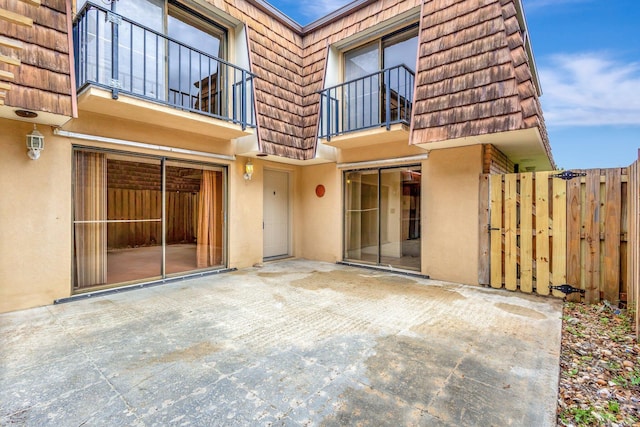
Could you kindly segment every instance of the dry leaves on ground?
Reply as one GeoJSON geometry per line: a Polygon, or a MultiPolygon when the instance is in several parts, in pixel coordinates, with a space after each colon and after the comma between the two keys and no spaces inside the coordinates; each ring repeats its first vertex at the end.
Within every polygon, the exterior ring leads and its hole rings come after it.
{"type": "Polygon", "coordinates": [[[636,342],[632,327],[633,314],[626,310],[622,310],[605,303],[594,305],[567,302],[564,307],[559,389],[557,414],[559,426],[583,426],[587,425],[608,426],[640,426],[640,347],[636,342]]]}

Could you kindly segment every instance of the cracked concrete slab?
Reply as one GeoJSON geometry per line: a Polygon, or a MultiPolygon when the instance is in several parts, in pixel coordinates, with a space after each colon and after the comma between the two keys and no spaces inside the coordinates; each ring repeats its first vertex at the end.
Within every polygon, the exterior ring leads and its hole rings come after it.
{"type": "Polygon", "coordinates": [[[410,426],[554,426],[561,331],[561,301],[504,291],[459,285],[333,264],[300,260],[286,260],[229,273],[0,315],[0,425],[135,425],[139,426],[170,425],[234,425],[331,426],[335,425],[410,426]]]}

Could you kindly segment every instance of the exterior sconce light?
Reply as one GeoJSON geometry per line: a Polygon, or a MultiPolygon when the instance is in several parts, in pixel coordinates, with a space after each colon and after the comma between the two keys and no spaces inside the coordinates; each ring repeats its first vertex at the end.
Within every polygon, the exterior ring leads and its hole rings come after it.
{"type": "Polygon", "coordinates": [[[28,150],[28,154],[29,158],[33,160],[37,160],[40,156],[40,151],[44,149],[44,137],[36,128],[35,123],[33,131],[26,136],[26,145],[28,150]]]}
{"type": "Polygon", "coordinates": [[[244,179],[247,180],[251,180],[254,170],[251,160],[248,160],[246,164],[245,163],[245,168],[244,179]]]}

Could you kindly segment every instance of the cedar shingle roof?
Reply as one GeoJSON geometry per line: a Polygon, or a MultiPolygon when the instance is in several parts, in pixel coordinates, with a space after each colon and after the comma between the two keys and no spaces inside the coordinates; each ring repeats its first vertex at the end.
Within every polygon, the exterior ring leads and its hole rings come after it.
{"type": "Polygon", "coordinates": [[[8,10],[33,19],[33,26],[21,26],[3,23],[2,35],[22,43],[22,49],[19,53],[20,65],[14,66],[0,63],[0,70],[13,72],[16,76],[6,97],[6,104],[32,110],[43,111],[72,117],[72,109],[69,47],[66,8],[65,0],[42,0],[41,6],[35,8],[26,3],[13,0],[0,0],[0,8],[8,10]]]}
{"type": "Polygon", "coordinates": [[[550,149],[541,109],[524,45],[523,31],[518,20],[514,0],[425,0],[422,10],[418,67],[414,107],[414,119],[411,143],[420,144],[464,137],[538,127],[546,150],[550,158],[550,149]]]}

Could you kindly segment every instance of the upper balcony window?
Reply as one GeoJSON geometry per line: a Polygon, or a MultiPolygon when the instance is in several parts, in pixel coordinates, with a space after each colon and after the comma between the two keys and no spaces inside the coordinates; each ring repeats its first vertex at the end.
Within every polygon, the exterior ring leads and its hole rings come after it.
{"type": "Polygon", "coordinates": [[[414,78],[418,41],[418,26],[414,25],[348,51],[344,52],[344,83],[324,90],[321,94],[322,120],[319,137],[328,138],[332,136],[364,129],[401,123],[409,124],[413,97],[414,78]]]}
{"type": "Polygon", "coordinates": [[[228,63],[225,59],[227,50],[227,30],[211,20],[190,11],[180,4],[161,0],[130,0],[113,2],[109,11],[98,5],[87,2],[79,13],[74,25],[74,43],[76,51],[76,68],[79,88],[89,85],[110,87],[116,98],[120,92],[161,102],[180,108],[251,126],[254,122],[252,110],[252,75],[247,71],[228,63]]]}

